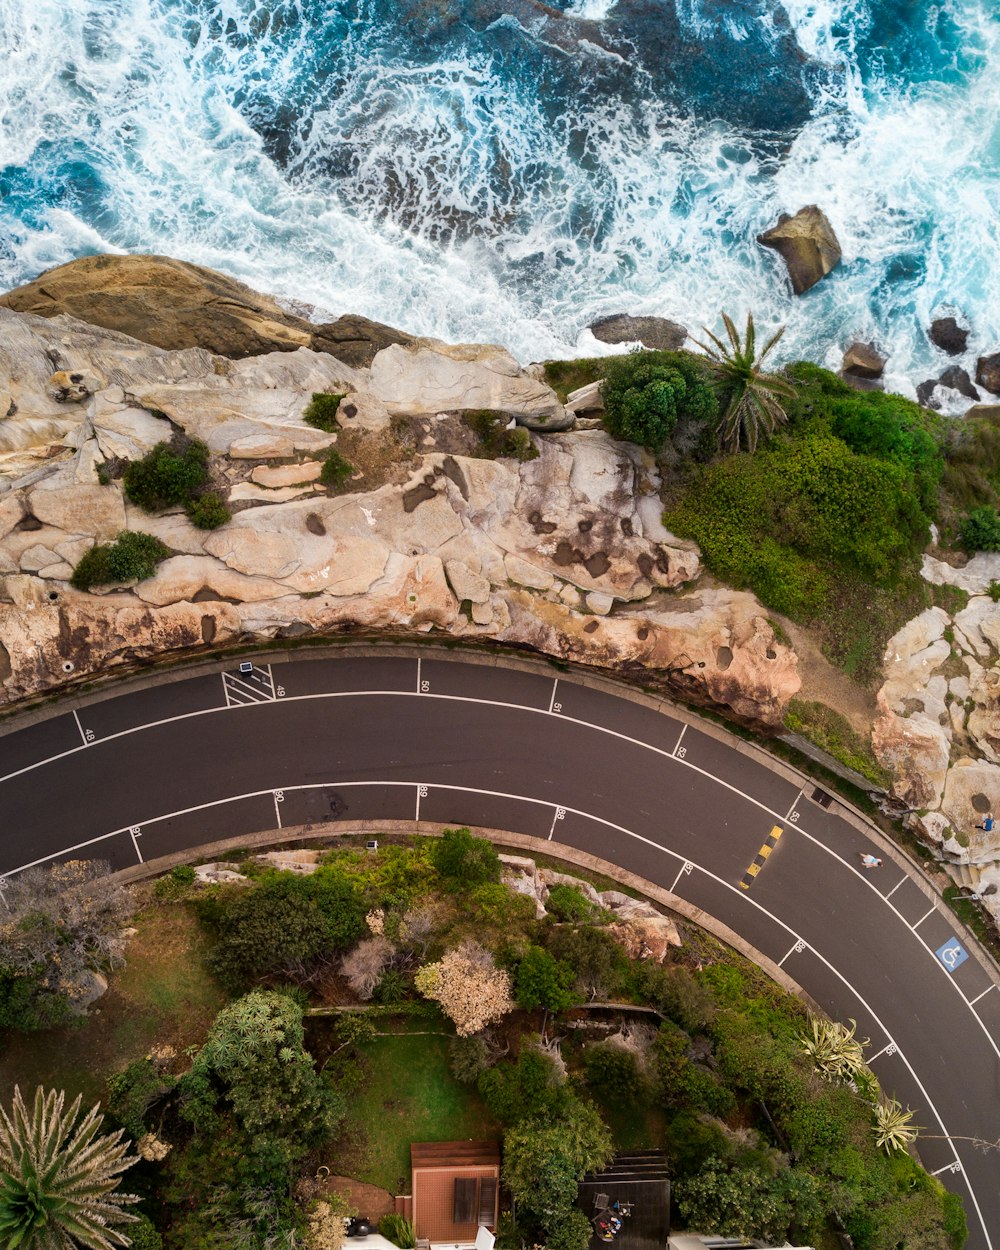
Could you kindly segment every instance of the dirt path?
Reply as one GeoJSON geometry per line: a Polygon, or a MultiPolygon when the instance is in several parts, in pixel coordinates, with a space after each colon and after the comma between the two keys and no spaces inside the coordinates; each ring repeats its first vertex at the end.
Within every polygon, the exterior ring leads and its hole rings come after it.
{"type": "Polygon", "coordinates": [[[864,689],[851,678],[836,667],[825,657],[811,634],[801,626],[773,612],[772,617],[782,626],[799,658],[799,671],[803,681],[798,699],[820,702],[838,712],[867,740],[870,736],[876,708],[874,694],[864,689]]]}

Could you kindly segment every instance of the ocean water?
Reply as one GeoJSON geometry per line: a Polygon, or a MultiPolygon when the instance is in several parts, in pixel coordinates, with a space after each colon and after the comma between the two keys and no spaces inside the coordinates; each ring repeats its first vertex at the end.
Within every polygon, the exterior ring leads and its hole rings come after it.
{"type": "Polygon", "coordinates": [[[762,325],[788,324],[782,352],[833,364],[851,337],[872,338],[890,352],[889,383],[905,392],[949,363],[925,339],[931,317],[954,312],[974,328],[968,364],[979,351],[1000,350],[1000,2],[996,0],[403,0],[0,0],[0,287],[11,287],[75,256],[102,251],[160,252],[224,270],[263,290],[316,305],[327,313],[358,312],[424,335],[503,343],[523,360],[573,354],[592,345],[585,327],[597,316],[623,310],[673,317],[693,329],[753,310],[762,325]],[[792,298],[779,257],[755,244],[754,234],[808,202],[823,206],[844,246],[843,266],[804,297],[792,298]]]}

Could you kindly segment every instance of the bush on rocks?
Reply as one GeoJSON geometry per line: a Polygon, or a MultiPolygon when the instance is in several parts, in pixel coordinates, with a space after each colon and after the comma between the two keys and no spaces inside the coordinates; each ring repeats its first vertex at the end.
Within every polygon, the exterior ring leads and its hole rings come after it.
{"type": "Polygon", "coordinates": [[[115,542],[108,544],[97,544],[84,554],[71,575],[70,582],[76,589],[85,591],[96,585],[104,585],[145,579],[153,575],[158,564],[170,554],[170,549],[152,535],[139,531],[122,531],[115,542]]]}
{"type": "Polygon", "coordinates": [[[310,402],[304,410],[302,416],[305,423],[326,433],[334,433],[339,427],[337,416],[340,404],[345,397],[345,394],[314,393],[310,402]]]}
{"type": "Polygon", "coordinates": [[[202,442],[177,435],[172,441],[159,443],[143,459],[128,464],[123,477],[124,493],[129,500],[148,512],[156,512],[188,502],[209,481],[208,460],[208,447],[202,442]]]}
{"type": "Polygon", "coordinates": [[[192,523],[199,528],[209,530],[217,528],[231,519],[231,512],[218,492],[210,491],[189,501],[186,507],[186,512],[192,523]]]}
{"type": "Polygon", "coordinates": [[[354,467],[335,450],[331,449],[325,457],[319,479],[321,483],[330,488],[336,490],[343,488],[351,477],[354,471],[354,467]]]}
{"type": "Polygon", "coordinates": [[[605,409],[604,424],[613,437],[629,440],[656,452],[664,446],[681,420],[697,424],[710,423],[717,417],[718,401],[696,357],[682,352],[636,352],[613,360],[609,365],[602,390],[605,409]]]}
{"type": "Polygon", "coordinates": [[[510,414],[498,411],[484,409],[466,411],[463,415],[466,423],[479,437],[483,455],[490,459],[509,457],[524,462],[537,458],[539,453],[532,441],[528,430],[522,427],[508,428],[511,420],[510,414]]]}

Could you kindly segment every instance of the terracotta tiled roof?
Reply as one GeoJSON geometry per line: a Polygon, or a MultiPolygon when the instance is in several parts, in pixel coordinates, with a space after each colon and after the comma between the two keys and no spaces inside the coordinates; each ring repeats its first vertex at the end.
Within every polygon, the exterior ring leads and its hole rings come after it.
{"type": "Polygon", "coordinates": [[[464,1141],[445,1143],[411,1143],[412,1179],[412,1216],[417,1237],[434,1243],[457,1244],[474,1242],[480,1222],[495,1230],[498,1212],[499,1144],[495,1142],[464,1141]],[[456,1200],[471,1218],[455,1224],[456,1200]]]}

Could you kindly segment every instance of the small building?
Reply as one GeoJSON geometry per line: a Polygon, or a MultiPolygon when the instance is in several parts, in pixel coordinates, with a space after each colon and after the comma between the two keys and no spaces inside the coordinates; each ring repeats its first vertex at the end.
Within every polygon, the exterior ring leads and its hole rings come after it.
{"type": "Polygon", "coordinates": [[[474,1247],[481,1227],[495,1234],[499,1213],[500,1147],[498,1141],[468,1141],[429,1143],[411,1143],[411,1188],[409,1217],[412,1221],[418,1242],[428,1242],[435,1247],[474,1247]]]}

